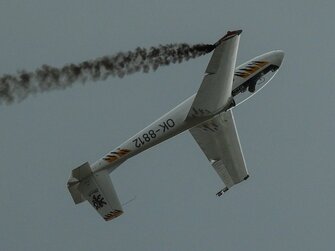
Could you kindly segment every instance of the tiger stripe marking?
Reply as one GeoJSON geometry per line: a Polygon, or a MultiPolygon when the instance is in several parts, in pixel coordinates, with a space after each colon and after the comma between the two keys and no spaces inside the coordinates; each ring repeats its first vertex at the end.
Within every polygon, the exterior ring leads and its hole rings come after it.
{"type": "Polygon", "coordinates": [[[108,155],[102,159],[106,160],[104,161],[112,162],[118,159],[118,157],[113,155],[108,155]]]}
{"type": "Polygon", "coordinates": [[[111,163],[122,157],[122,156],[126,155],[131,152],[129,149],[124,149],[118,148],[120,149],[116,149],[118,150],[116,151],[111,152],[107,155],[103,159],[108,162],[111,163]]]}
{"type": "Polygon", "coordinates": [[[242,77],[242,78],[246,78],[248,77],[266,65],[270,63],[266,61],[253,61],[244,68],[238,70],[235,74],[235,76],[242,77]]]}
{"type": "Polygon", "coordinates": [[[103,218],[107,221],[111,220],[119,216],[124,212],[120,210],[115,210],[113,211],[112,211],[104,216],[103,218]]]}
{"type": "Polygon", "coordinates": [[[131,151],[127,149],[120,149],[117,153],[120,157],[129,153],[131,151]]]}

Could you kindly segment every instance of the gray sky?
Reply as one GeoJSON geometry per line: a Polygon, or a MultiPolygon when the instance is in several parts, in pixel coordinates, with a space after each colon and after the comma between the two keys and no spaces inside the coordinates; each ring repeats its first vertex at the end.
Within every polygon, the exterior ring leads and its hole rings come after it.
{"type": "Polygon", "coordinates": [[[229,30],[243,29],[238,58],[238,64],[265,52],[276,49],[284,50],[286,55],[282,68],[269,85],[253,98],[235,110],[235,118],[251,178],[218,199],[215,194],[223,185],[188,132],[184,133],[126,162],[110,176],[123,203],[137,195],[136,200],[126,206],[124,215],[107,223],[86,203],[75,206],[66,188],[66,183],[71,170],[86,161],[91,163],[195,92],[200,85],[209,55],[182,64],[161,68],[153,74],[136,74],[123,79],[111,78],[103,82],[80,84],[71,89],[40,94],[10,106],[1,106],[0,175],[0,249],[8,251],[29,250],[234,250],[332,250],[335,226],[334,170],[334,78],[334,1],[289,0],[275,1],[190,1],[87,1],[3,0],[0,4],[0,74],[14,73],[19,69],[32,70],[45,63],[56,66],[80,61],[135,48],[174,42],[213,43],[229,30]]]}

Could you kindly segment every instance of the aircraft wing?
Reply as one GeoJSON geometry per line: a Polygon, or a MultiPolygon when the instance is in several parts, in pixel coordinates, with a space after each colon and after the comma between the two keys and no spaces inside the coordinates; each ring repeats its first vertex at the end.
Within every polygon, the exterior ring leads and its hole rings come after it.
{"type": "Polygon", "coordinates": [[[215,44],[215,48],[212,56],[206,70],[206,74],[196,95],[187,117],[190,118],[208,116],[215,114],[221,109],[230,104],[232,93],[232,86],[239,41],[239,37],[242,31],[240,30],[229,32],[215,44]]]}
{"type": "Polygon", "coordinates": [[[212,119],[204,122],[198,126],[194,127],[189,130],[196,141],[211,163],[215,170],[227,187],[218,193],[219,196],[233,186],[245,180],[249,177],[245,162],[236,128],[232,110],[231,109],[216,116],[212,119]]]}

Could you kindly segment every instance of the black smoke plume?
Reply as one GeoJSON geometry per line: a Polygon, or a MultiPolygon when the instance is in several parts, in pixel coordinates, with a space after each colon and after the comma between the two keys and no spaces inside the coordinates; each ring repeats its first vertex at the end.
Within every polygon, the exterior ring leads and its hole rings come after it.
{"type": "Polygon", "coordinates": [[[68,64],[59,69],[48,65],[44,65],[33,72],[28,72],[23,70],[14,75],[10,75],[6,74],[0,77],[0,104],[10,104],[16,101],[21,101],[31,94],[43,92],[58,89],[64,89],[71,86],[76,82],[80,82],[104,80],[110,76],[123,78],[126,75],[141,71],[147,73],[151,70],[155,71],[158,67],[171,64],[180,63],[184,60],[198,57],[210,52],[214,49],[214,45],[199,44],[191,46],[187,44],[170,44],[166,45],[162,45],[148,49],[142,48],[138,48],[133,51],[121,52],[113,56],[105,56],[94,60],[90,60],[77,64],[68,64]]]}

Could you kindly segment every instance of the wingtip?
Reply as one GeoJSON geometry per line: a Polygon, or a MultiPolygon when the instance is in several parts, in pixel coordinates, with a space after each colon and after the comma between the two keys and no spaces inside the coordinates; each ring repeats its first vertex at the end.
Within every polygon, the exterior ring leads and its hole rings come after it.
{"type": "Polygon", "coordinates": [[[220,44],[225,41],[241,34],[242,32],[241,28],[240,30],[228,31],[225,36],[224,36],[218,41],[213,45],[216,47],[220,44]]]}
{"type": "Polygon", "coordinates": [[[227,32],[226,36],[229,35],[235,35],[233,34],[237,35],[240,35],[241,34],[243,30],[241,28],[240,30],[230,31],[227,32]]]}

